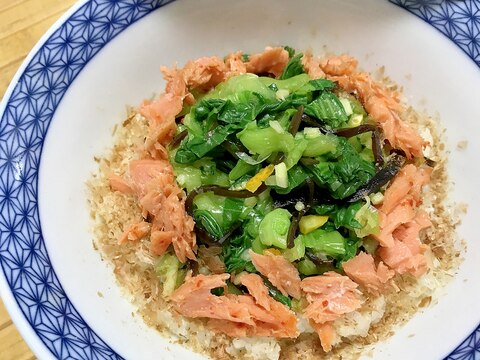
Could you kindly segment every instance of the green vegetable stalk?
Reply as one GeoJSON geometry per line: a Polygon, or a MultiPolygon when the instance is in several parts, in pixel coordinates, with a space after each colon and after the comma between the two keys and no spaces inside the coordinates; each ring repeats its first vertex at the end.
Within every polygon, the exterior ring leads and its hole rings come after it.
{"type": "Polygon", "coordinates": [[[291,216],[290,212],[285,209],[278,208],[268,213],[267,213],[263,220],[261,221],[259,229],[259,236],[261,243],[267,246],[274,246],[282,249],[286,249],[287,245],[287,239],[288,233],[290,226],[290,220],[291,216]]]}

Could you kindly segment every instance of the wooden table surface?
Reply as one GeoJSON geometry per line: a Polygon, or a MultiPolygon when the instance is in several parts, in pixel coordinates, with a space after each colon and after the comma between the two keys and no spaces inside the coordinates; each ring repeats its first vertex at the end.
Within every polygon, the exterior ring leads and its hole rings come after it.
{"type": "MultiPolygon", "coordinates": [[[[5,91],[13,76],[25,57],[34,45],[53,23],[67,10],[71,7],[76,0],[0,0],[0,96],[3,97],[5,91]]],[[[36,359],[14,326],[3,304],[0,299],[0,360],[25,360],[36,359]]]]}

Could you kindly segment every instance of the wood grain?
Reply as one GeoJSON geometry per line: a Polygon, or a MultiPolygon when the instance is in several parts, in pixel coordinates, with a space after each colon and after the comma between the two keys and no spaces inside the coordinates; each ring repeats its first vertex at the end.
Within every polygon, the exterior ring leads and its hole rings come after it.
{"type": "MultiPolygon", "coordinates": [[[[76,0],[0,0],[0,96],[3,96],[12,78],[25,57],[40,38],[57,19],[69,8],[74,4],[76,0]]],[[[14,326],[2,302],[0,300],[0,360],[27,360],[36,359],[14,326]]]]}

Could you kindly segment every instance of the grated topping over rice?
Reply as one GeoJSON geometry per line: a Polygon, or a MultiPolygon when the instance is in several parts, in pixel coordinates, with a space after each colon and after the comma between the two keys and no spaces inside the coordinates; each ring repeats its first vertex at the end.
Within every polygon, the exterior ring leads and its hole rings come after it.
{"type": "MultiPolygon", "coordinates": [[[[466,211],[465,207],[448,204],[449,183],[446,170],[447,158],[438,123],[429,117],[418,114],[411,107],[402,114],[403,120],[414,126],[429,144],[424,155],[436,162],[429,186],[424,193],[423,208],[429,213],[433,226],[424,233],[423,242],[429,245],[431,250],[427,254],[429,271],[418,279],[408,274],[395,276],[393,288],[382,295],[368,298],[361,308],[333,322],[337,335],[336,341],[339,345],[326,355],[323,351],[317,335],[306,319],[300,317],[297,326],[301,334],[296,340],[280,340],[273,338],[232,338],[219,334],[214,335],[206,328],[204,320],[184,318],[172,311],[170,303],[162,297],[162,286],[155,272],[156,257],[150,251],[148,238],[141,239],[139,243],[117,244],[126,226],[137,223],[143,219],[141,211],[134,197],[111,190],[108,178],[111,173],[120,174],[127,172],[130,160],[136,158],[143,145],[148,129],[147,120],[132,108],[125,121],[114,129],[114,147],[102,157],[96,158],[98,170],[87,183],[90,193],[89,201],[93,223],[94,246],[111,266],[121,287],[136,306],[147,324],[155,328],[165,336],[216,359],[314,359],[320,356],[325,359],[354,358],[367,351],[370,345],[392,335],[396,327],[406,322],[420,309],[435,304],[439,295],[439,291],[454,275],[461,260],[460,249],[456,247],[454,233],[462,212],[466,211]]],[[[396,85],[384,77],[383,82],[391,89],[396,89],[396,85]]]]}

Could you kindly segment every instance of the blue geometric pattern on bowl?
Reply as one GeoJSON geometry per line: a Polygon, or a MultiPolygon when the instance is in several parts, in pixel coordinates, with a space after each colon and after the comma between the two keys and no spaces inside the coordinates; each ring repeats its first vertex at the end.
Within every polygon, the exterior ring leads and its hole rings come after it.
{"type": "MultiPolygon", "coordinates": [[[[90,0],[81,7],[56,30],[34,56],[20,77],[8,101],[0,123],[0,265],[14,297],[23,314],[36,333],[56,359],[122,359],[86,323],[67,297],[57,277],[49,259],[42,234],[38,211],[37,183],[42,147],[52,117],[65,92],[85,65],[113,38],[130,25],[152,11],[173,0],[90,0]]],[[[479,17],[479,3],[474,1],[408,1],[397,0],[391,1],[405,8],[430,23],[445,34],[459,46],[480,66],[479,48],[480,44],[479,17]]],[[[480,326],[450,355],[448,359],[480,359],[480,326]]]]}
{"type": "Polygon", "coordinates": [[[413,14],[419,17],[434,27],[449,38],[469,56],[480,67],[480,1],[476,0],[451,0],[447,1],[437,0],[390,0],[391,2],[404,8],[413,14]]]}
{"type": "MultiPolygon", "coordinates": [[[[450,39],[460,48],[480,67],[480,0],[474,0],[388,0],[391,2],[407,10],[420,18],[435,28],[450,39]]],[[[480,360],[480,323],[477,328],[445,359],[451,360],[480,360]]]]}
{"type": "Polygon", "coordinates": [[[88,325],[69,300],[62,287],[51,264],[42,235],[38,209],[37,184],[42,146],[52,117],[65,92],[85,65],[112,39],[130,25],[152,11],[169,2],[164,0],[93,0],[83,5],[52,35],[35,55],[21,76],[11,95],[0,123],[0,264],[15,299],[24,315],[38,336],[57,359],[122,359],[88,325]]]}

